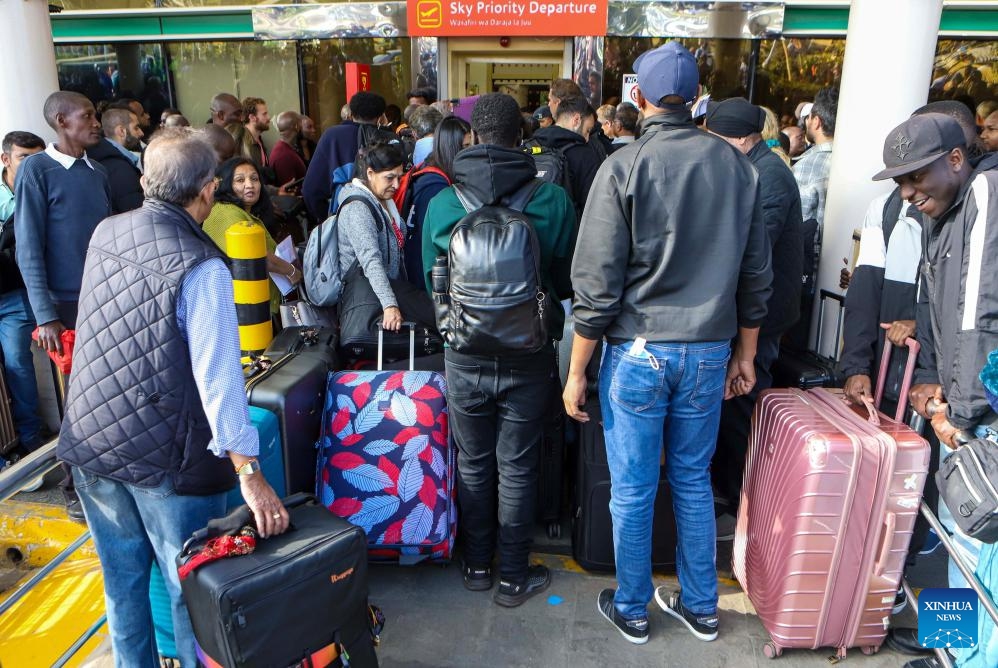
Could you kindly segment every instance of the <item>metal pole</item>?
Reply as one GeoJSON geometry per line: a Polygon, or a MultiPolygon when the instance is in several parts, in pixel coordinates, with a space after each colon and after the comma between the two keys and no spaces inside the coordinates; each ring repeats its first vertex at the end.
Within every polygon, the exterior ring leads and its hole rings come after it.
{"type": "Polygon", "coordinates": [[[761,40],[755,39],[751,41],[751,48],[748,65],[748,86],[747,95],[749,102],[754,102],[756,87],[756,78],[759,62],[761,46],[761,40]]]}
{"type": "Polygon", "coordinates": [[[60,668],[66,664],[83,646],[106,622],[106,614],[99,617],[92,626],[85,631],[67,650],[64,654],[59,657],[53,664],[53,668],[60,668]]]}
{"type": "Polygon", "coordinates": [[[34,572],[31,578],[15,590],[11,596],[0,603],[0,617],[11,608],[45,577],[49,574],[90,539],[90,532],[86,531],[72,543],[64,549],[43,567],[34,572]]]}

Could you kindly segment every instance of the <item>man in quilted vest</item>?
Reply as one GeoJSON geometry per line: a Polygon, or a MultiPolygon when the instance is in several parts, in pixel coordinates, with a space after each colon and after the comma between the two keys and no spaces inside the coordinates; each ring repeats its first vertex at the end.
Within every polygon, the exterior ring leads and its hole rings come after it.
{"type": "Polygon", "coordinates": [[[261,537],[282,533],[288,527],[288,513],[261,473],[258,461],[259,437],[249,418],[241,366],[231,275],[221,253],[200,228],[213,204],[215,157],[212,147],[192,130],[162,130],[146,149],[143,182],[146,198],[141,208],[104,220],[95,230],[88,249],[80,300],[74,364],[58,446],[59,457],[73,466],[73,476],[103,569],[107,613],[116,665],[134,667],[159,665],[148,595],[151,563],[155,559],[164,575],[171,602],[177,650],[182,666],[196,666],[193,633],[173,561],[187,538],[210,519],[225,514],[225,493],[238,482],[261,537]]]}

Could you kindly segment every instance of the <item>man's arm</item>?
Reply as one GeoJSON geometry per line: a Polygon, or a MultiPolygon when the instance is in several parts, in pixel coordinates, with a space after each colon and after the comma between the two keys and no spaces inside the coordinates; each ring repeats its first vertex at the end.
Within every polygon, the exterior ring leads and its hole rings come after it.
{"type": "Polygon", "coordinates": [[[571,271],[571,266],[576,237],[576,217],[575,210],[570,197],[561,187],[554,184],[549,184],[552,190],[556,191],[552,206],[548,207],[546,214],[552,216],[552,230],[554,234],[550,272],[553,287],[558,299],[566,299],[572,296],[571,271]]]}
{"type": "Polygon", "coordinates": [[[755,201],[749,227],[749,233],[744,253],[741,261],[736,296],[738,323],[740,328],[752,329],[760,327],[767,313],[767,304],[772,291],[773,274],[771,261],[772,253],[763,215],[759,184],[755,183],[756,192],[755,201]]]}
{"type": "MultiPolygon", "coordinates": [[[[187,342],[194,378],[213,436],[209,449],[219,457],[228,456],[236,468],[256,457],[259,451],[259,434],[250,421],[241,366],[237,324],[231,275],[222,260],[212,259],[202,263],[187,273],[181,286],[177,302],[177,318],[179,327],[187,342]]],[[[241,491],[255,518],[261,537],[279,534],[288,528],[289,517],[280,500],[261,473],[239,476],[241,491]]]]}
{"type": "Polygon", "coordinates": [[[572,166],[572,181],[576,190],[576,199],[583,208],[586,204],[597,173],[605,157],[601,159],[595,149],[588,145],[583,145],[575,148],[577,159],[576,164],[572,166]]]}
{"type": "MultiPolygon", "coordinates": [[[[604,331],[618,316],[630,259],[631,239],[630,204],[624,188],[613,168],[617,163],[609,160],[600,168],[593,183],[593,192],[600,193],[588,202],[580,225],[571,272],[573,289],[575,293],[573,308],[576,332],[585,338],[595,341],[602,339],[604,331]]],[[[584,366],[578,371],[584,374],[584,366]]]]}
{"type": "Polygon", "coordinates": [[[949,422],[958,429],[972,429],[990,409],[978,374],[987,362],[988,354],[998,347],[998,274],[989,262],[998,255],[998,174],[990,178],[983,174],[975,178],[966,202],[977,202],[968,213],[976,214],[965,221],[969,228],[968,242],[964,250],[967,269],[963,290],[964,304],[954,346],[954,365],[950,386],[943,389],[948,408],[947,415],[949,422]],[[986,208],[977,210],[982,203],[986,208]]]}
{"type": "Polygon", "coordinates": [[[872,397],[872,369],[880,328],[881,301],[886,263],[886,247],[884,241],[882,222],[883,198],[875,198],[868,207],[861,232],[859,255],[846,297],[843,333],[843,348],[840,360],[841,371],[846,377],[845,394],[856,405],[863,404],[863,396],[872,397]]]}
{"type": "Polygon", "coordinates": [[[302,187],[302,195],[309,210],[315,219],[321,221],[325,220],[328,214],[331,189],[332,170],[330,164],[330,147],[332,135],[327,131],[320,138],[308,167],[302,187]]]}
{"type": "Polygon", "coordinates": [[[27,291],[36,322],[41,325],[58,321],[58,316],[49,293],[45,252],[47,241],[48,198],[47,191],[33,168],[33,162],[30,158],[22,164],[18,174],[15,192],[16,205],[14,218],[16,245],[16,257],[27,291]]]}
{"type": "Polygon", "coordinates": [[[590,416],[579,408],[585,404],[587,381],[585,374],[586,369],[599,342],[582,336],[575,332],[571,352],[570,366],[563,395],[563,400],[567,416],[582,423],[589,422],[590,416]]]}

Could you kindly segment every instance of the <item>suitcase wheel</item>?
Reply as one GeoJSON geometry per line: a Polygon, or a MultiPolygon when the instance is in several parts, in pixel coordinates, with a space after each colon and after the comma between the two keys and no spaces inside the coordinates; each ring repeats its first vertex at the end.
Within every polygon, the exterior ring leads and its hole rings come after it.
{"type": "Polygon", "coordinates": [[[553,521],[548,524],[547,529],[547,536],[552,539],[559,539],[561,536],[561,523],[557,521],[553,521]]]}
{"type": "Polygon", "coordinates": [[[876,654],[879,650],[879,646],[865,646],[861,648],[863,654],[868,656],[876,654]]]}
{"type": "Polygon", "coordinates": [[[767,642],[763,647],[763,653],[766,658],[770,659],[774,659],[782,655],[782,648],[778,647],[775,643],[771,642],[767,642]]]}

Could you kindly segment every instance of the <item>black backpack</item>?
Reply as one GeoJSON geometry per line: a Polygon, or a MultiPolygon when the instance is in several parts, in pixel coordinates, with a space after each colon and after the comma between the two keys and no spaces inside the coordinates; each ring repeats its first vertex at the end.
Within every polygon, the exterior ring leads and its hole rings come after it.
{"type": "Polygon", "coordinates": [[[541,145],[536,139],[530,139],[522,145],[522,150],[533,157],[537,168],[537,177],[551,183],[561,186],[571,195],[572,191],[570,170],[567,158],[562,150],[541,145]]]}
{"type": "Polygon", "coordinates": [[[445,292],[440,290],[442,285],[434,284],[434,298],[438,328],[450,347],[459,353],[489,355],[536,352],[549,342],[548,319],[553,303],[543,287],[540,266],[540,247],[533,225],[523,210],[543,181],[535,178],[512,195],[493,205],[485,205],[459,186],[454,186],[455,193],[467,213],[454,227],[450,239],[447,260],[448,273],[445,292]]]}

